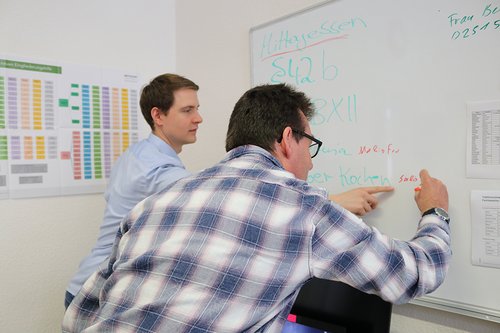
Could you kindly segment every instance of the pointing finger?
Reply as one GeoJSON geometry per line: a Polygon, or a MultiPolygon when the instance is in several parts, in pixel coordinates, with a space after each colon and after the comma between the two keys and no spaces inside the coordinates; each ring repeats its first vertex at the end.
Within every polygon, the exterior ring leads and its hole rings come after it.
{"type": "Polygon", "coordinates": [[[394,187],[390,186],[375,186],[371,187],[365,187],[363,188],[367,193],[372,194],[384,192],[390,192],[394,190],[394,187]]]}
{"type": "Polygon", "coordinates": [[[429,181],[430,181],[431,178],[428,171],[425,169],[421,169],[419,176],[420,174],[421,183],[423,184],[429,181]]]}

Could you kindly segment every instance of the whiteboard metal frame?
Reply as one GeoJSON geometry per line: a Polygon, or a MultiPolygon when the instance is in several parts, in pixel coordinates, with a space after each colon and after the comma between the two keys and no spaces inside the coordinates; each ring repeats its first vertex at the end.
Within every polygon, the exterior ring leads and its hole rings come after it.
{"type": "Polygon", "coordinates": [[[410,301],[410,304],[414,304],[416,305],[423,306],[435,309],[454,313],[462,315],[476,318],[489,321],[500,323],[500,311],[496,311],[489,308],[482,307],[460,302],[447,300],[447,299],[431,296],[426,296],[410,301]]]}

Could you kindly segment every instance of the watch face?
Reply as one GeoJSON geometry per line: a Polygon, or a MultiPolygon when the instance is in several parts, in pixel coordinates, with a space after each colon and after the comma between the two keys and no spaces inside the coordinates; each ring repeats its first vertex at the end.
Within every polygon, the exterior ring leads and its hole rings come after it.
{"type": "Polygon", "coordinates": [[[433,214],[437,216],[444,221],[448,223],[449,223],[450,219],[448,214],[444,209],[437,207],[427,210],[421,215],[424,216],[429,214],[433,214]]]}
{"type": "Polygon", "coordinates": [[[435,209],[438,214],[439,215],[447,219],[449,219],[449,215],[448,214],[444,209],[440,208],[437,208],[435,209]]]}

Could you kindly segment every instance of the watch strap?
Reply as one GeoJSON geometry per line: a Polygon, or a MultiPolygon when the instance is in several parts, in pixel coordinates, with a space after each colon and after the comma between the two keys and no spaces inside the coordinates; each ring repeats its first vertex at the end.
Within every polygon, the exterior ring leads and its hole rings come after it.
{"type": "Polygon", "coordinates": [[[450,220],[450,218],[447,212],[447,211],[442,208],[438,207],[433,207],[433,208],[426,210],[422,215],[422,217],[428,215],[432,214],[437,216],[444,221],[449,224],[450,220]]]}

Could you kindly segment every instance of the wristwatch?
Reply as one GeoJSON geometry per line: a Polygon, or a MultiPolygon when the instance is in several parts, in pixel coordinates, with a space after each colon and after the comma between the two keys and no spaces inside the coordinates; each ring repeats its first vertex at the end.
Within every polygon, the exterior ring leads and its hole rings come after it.
{"type": "Polygon", "coordinates": [[[432,214],[436,215],[441,219],[447,223],[449,224],[450,220],[450,218],[447,212],[443,209],[438,207],[434,207],[426,211],[422,214],[422,217],[427,215],[432,214]]]}

